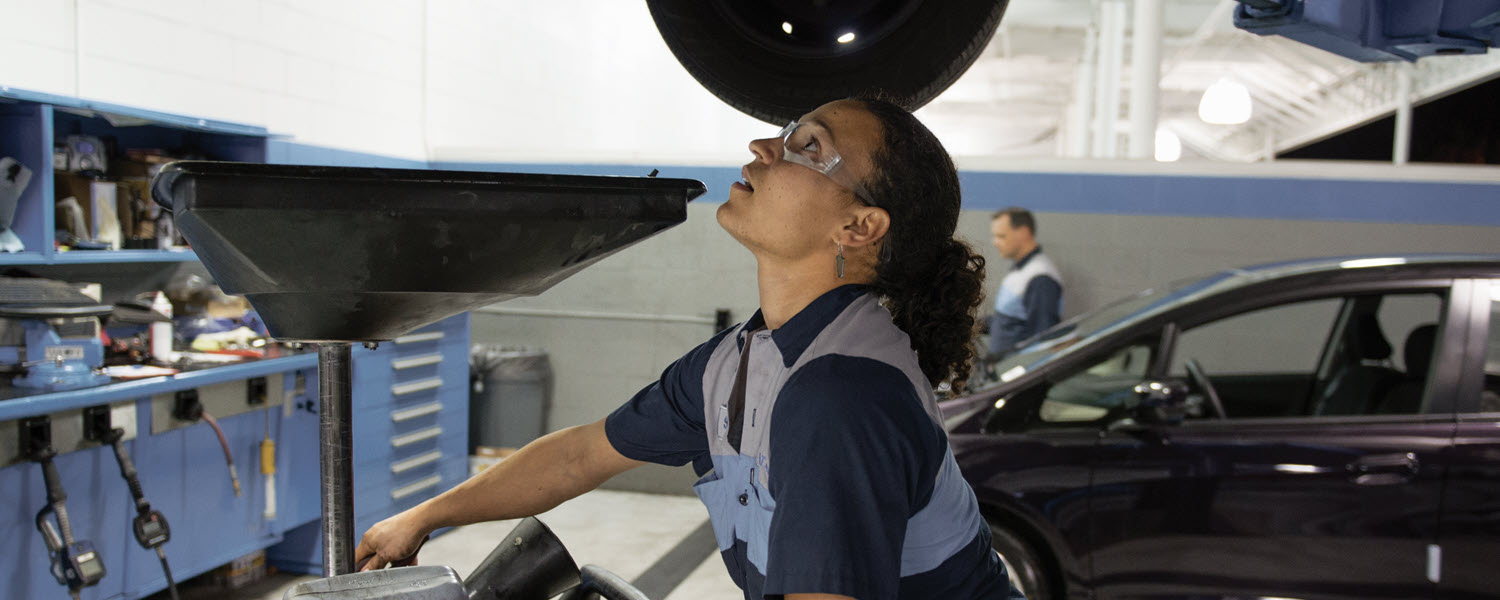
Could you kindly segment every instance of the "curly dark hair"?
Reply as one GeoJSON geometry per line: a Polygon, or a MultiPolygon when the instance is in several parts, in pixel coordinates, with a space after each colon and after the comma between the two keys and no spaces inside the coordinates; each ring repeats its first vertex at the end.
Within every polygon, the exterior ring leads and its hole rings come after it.
{"type": "Polygon", "coordinates": [[[954,235],[961,207],[960,185],[954,163],[935,135],[908,111],[880,97],[855,97],[881,123],[883,131],[882,144],[872,155],[874,170],[864,184],[872,205],[888,211],[892,223],[884,240],[876,270],[875,291],[881,295],[897,326],[910,337],[922,371],[933,386],[949,380],[955,390],[962,390],[977,352],[971,342],[976,331],[975,309],[981,300],[985,260],[954,235]]]}

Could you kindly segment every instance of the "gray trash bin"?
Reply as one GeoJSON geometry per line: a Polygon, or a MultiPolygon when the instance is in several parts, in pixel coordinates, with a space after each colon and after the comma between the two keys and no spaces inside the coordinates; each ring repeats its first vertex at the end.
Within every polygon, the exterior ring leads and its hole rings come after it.
{"type": "Polygon", "coordinates": [[[544,434],[551,403],[552,373],[547,353],[541,350],[476,343],[471,349],[470,359],[471,373],[469,451],[472,455],[476,446],[519,448],[544,434]]]}

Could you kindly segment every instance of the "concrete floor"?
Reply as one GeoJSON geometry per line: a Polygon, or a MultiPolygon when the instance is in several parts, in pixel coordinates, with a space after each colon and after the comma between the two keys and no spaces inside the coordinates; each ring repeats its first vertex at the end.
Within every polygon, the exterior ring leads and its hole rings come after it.
{"type": "MultiPolygon", "coordinates": [[[[578,565],[594,564],[608,569],[628,581],[635,581],[655,565],[654,573],[673,569],[686,570],[695,562],[697,566],[663,597],[652,596],[653,600],[742,600],[743,594],[732,582],[709,536],[689,536],[707,521],[707,512],[696,497],[595,490],[538,516],[567,547],[578,565]],[[675,548],[674,560],[685,560],[687,564],[657,565],[658,560],[675,548]]],[[[419,564],[451,566],[462,577],[474,570],[516,524],[517,520],[477,524],[454,529],[429,541],[419,554],[419,564]]],[[[275,574],[245,588],[229,591],[194,580],[182,584],[182,600],[280,600],[287,589],[314,576],[275,574]]],[[[165,592],[151,597],[166,599],[165,592]]]]}

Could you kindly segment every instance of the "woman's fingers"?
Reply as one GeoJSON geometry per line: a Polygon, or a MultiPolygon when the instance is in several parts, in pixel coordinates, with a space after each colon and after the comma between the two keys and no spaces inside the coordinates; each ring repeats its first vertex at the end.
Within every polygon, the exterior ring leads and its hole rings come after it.
{"type": "Polygon", "coordinates": [[[409,566],[416,565],[416,555],[428,539],[426,535],[416,537],[417,532],[407,530],[400,519],[401,514],[376,524],[366,531],[354,553],[356,571],[365,571],[383,569],[388,567],[409,566]]]}
{"type": "Polygon", "coordinates": [[[379,554],[374,554],[363,559],[356,559],[355,571],[361,571],[376,570],[383,567],[383,561],[379,560],[379,554]]]}

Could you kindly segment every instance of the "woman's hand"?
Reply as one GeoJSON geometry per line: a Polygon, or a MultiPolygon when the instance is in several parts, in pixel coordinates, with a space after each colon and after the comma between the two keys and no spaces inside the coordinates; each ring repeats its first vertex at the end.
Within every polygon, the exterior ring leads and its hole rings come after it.
{"type": "Polygon", "coordinates": [[[366,531],[354,553],[354,557],[357,571],[381,569],[390,566],[411,566],[417,564],[417,552],[427,539],[430,529],[424,525],[416,513],[420,506],[403,512],[377,523],[366,531]]]}

